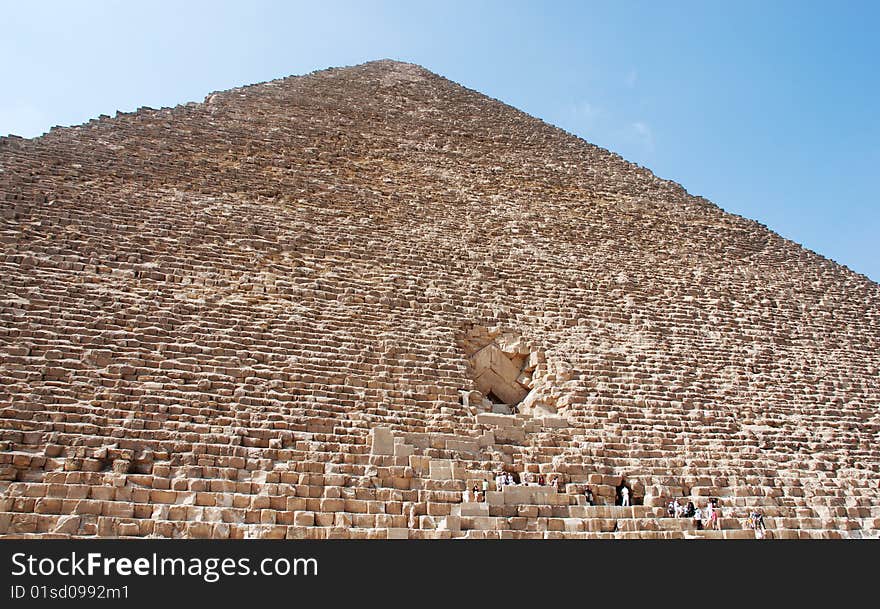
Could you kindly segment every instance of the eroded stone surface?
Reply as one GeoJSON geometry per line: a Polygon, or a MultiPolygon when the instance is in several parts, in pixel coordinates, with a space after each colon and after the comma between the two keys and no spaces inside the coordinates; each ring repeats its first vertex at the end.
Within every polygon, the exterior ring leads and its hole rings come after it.
{"type": "Polygon", "coordinates": [[[134,536],[248,538],[493,538],[749,536],[744,523],[750,509],[762,509],[772,537],[858,537],[878,534],[880,286],[576,137],[412,65],[385,61],[284,79],[213,94],[203,103],[106,117],[31,140],[0,138],[0,536],[134,536]],[[486,337],[524,361],[516,382],[530,391],[516,415],[484,413],[469,357],[486,337]],[[666,518],[664,504],[673,495],[723,499],[722,530],[697,532],[690,521],[666,518]],[[495,474],[502,469],[525,479],[559,477],[559,489],[496,490],[495,474]],[[625,479],[642,505],[614,507],[615,490],[625,479]],[[463,492],[489,482],[488,501],[462,509],[463,492]],[[582,492],[589,483],[599,505],[587,507],[582,492]]]}

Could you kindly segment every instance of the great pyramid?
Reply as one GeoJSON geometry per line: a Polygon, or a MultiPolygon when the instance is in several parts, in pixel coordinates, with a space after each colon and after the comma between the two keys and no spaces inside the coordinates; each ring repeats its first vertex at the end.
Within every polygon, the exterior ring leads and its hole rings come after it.
{"type": "Polygon", "coordinates": [[[7,537],[364,538],[754,538],[746,519],[755,509],[763,514],[770,538],[876,538],[880,529],[880,285],[572,135],[412,64],[385,60],[214,93],[202,102],[103,117],[33,139],[0,138],[0,535],[7,537]],[[704,506],[711,497],[721,501],[718,528],[699,529],[694,519],[669,517],[665,506],[674,498],[704,506]],[[495,486],[502,470],[514,483],[495,486]]]}

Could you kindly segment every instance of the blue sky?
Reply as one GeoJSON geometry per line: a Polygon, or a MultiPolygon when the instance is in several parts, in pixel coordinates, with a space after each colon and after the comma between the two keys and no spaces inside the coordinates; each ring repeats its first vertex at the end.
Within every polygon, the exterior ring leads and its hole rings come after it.
{"type": "Polygon", "coordinates": [[[202,100],[210,92],[333,66],[350,65],[385,57],[413,62],[512,105],[636,162],[735,213],[760,221],[779,234],[880,281],[878,182],[880,163],[880,37],[876,33],[880,2],[741,1],[665,2],[368,2],[257,2],[29,2],[0,0],[0,133],[36,137],[53,125],[79,124],[98,115],[202,100]]]}

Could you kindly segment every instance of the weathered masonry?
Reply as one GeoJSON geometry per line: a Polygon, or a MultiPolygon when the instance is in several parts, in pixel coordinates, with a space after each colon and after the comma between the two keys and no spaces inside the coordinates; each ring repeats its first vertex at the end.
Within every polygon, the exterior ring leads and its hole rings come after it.
{"type": "Polygon", "coordinates": [[[627,538],[752,537],[745,519],[756,509],[764,515],[770,538],[876,537],[880,528],[880,286],[623,159],[492,99],[410,64],[380,61],[214,93],[202,103],[107,116],[30,140],[0,138],[0,536],[287,538],[627,538]],[[692,519],[670,518],[665,505],[675,497],[704,506],[718,497],[722,512],[718,529],[698,530],[692,519]]]}

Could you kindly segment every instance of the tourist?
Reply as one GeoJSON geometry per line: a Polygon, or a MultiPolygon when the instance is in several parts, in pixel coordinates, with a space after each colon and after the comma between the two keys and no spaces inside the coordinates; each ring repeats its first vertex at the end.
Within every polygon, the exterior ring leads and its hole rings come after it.
{"type": "Polygon", "coordinates": [[[556,492],[559,492],[559,477],[557,476],[556,475],[553,479],[551,484],[556,492]]]}
{"type": "Polygon", "coordinates": [[[709,528],[715,530],[720,529],[720,521],[719,519],[721,510],[716,501],[714,499],[710,500],[708,509],[709,511],[709,528]]]}
{"type": "Polygon", "coordinates": [[[586,499],[587,505],[591,506],[595,505],[593,493],[589,484],[585,489],[584,494],[586,499]]]}
{"type": "Polygon", "coordinates": [[[756,516],[756,537],[759,539],[764,539],[766,536],[766,526],[764,520],[763,514],[757,511],[756,516]]]}
{"type": "Polygon", "coordinates": [[[514,485],[514,480],[512,475],[509,471],[506,476],[505,484],[509,485],[514,485]]]}
{"type": "Polygon", "coordinates": [[[500,492],[503,490],[503,486],[505,485],[505,478],[503,473],[499,472],[496,476],[496,490],[500,492]]]}
{"type": "Polygon", "coordinates": [[[683,497],[679,504],[677,510],[677,517],[684,518],[688,516],[687,511],[687,507],[685,503],[685,499],[683,497]]]}
{"type": "Polygon", "coordinates": [[[671,518],[677,517],[676,516],[676,507],[677,501],[675,500],[671,500],[668,505],[667,508],[667,515],[671,518]]]}
{"type": "Polygon", "coordinates": [[[621,506],[630,506],[630,492],[627,486],[624,485],[620,491],[621,499],[621,506]]]}
{"type": "Polygon", "coordinates": [[[764,539],[766,535],[766,526],[764,522],[763,515],[757,511],[753,511],[750,515],[748,521],[749,526],[754,530],[756,539],[764,539]]]}
{"type": "Polygon", "coordinates": [[[685,517],[689,518],[693,518],[695,514],[696,509],[694,504],[692,501],[688,501],[685,511],[685,517]]]}
{"type": "Polygon", "coordinates": [[[479,490],[477,484],[474,484],[472,490],[473,498],[474,502],[478,502],[480,501],[479,490]]]}
{"type": "Polygon", "coordinates": [[[482,483],[482,487],[483,501],[485,502],[487,497],[487,493],[489,489],[489,485],[488,481],[485,477],[482,483]]]}
{"type": "Polygon", "coordinates": [[[703,530],[703,516],[702,509],[695,506],[693,516],[693,520],[696,530],[703,530]]]}
{"type": "Polygon", "coordinates": [[[538,479],[538,483],[540,486],[544,486],[546,482],[543,474],[539,474],[538,479]]]}

